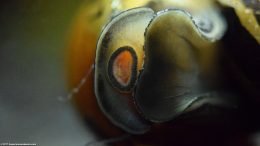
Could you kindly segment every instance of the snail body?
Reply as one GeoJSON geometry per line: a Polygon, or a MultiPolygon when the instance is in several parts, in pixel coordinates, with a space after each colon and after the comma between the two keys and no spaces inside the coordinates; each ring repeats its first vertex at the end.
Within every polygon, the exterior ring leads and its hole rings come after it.
{"type": "Polygon", "coordinates": [[[79,82],[86,71],[93,70],[85,84],[74,99],[75,103],[83,115],[87,117],[90,122],[95,124],[97,129],[103,134],[113,136],[126,132],[137,135],[147,133],[157,124],[173,121],[182,115],[195,111],[204,105],[218,107],[234,107],[236,98],[224,89],[222,91],[222,82],[219,63],[219,50],[224,47],[222,41],[228,29],[228,23],[222,13],[223,6],[233,7],[243,26],[249,33],[256,44],[259,45],[259,26],[257,20],[257,16],[252,13],[246,15],[252,20],[250,24],[245,22],[245,16],[240,12],[246,8],[241,1],[237,1],[241,7],[236,7],[223,0],[218,1],[200,0],[195,2],[201,2],[201,5],[192,4],[196,1],[184,1],[181,3],[177,1],[159,0],[131,1],[103,1],[93,2],[82,9],[79,16],[76,20],[69,49],[70,53],[70,79],[72,88],[79,82]]]}

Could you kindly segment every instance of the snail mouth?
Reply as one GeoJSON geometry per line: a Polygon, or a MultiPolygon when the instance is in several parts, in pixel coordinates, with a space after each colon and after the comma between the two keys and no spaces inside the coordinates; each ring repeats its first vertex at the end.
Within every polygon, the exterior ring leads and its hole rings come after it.
{"type": "Polygon", "coordinates": [[[230,99],[233,97],[231,97],[222,93],[222,95],[218,93],[214,92],[209,92],[207,93],[201,94],[200,96],[196,98],[191,102],[190,103],[182,113],[183,114],[188,114],[188,113],[196,111],[202,108],[203,106],[203,108],[207,107],[207,109],[235,109],[236,107],[234,103],[236,103],[230,99]]]}
{"type": "Polygon", "coordinates": [[[171,119],[173,120],[166,122],[169,124],[184,123],[195,126],[195,127],[201,125],[199,126],[205,127],[206,125],[210,126],[215,125],[223,125],[228,124],[227,121],[233,121],[236,115],[237,106],[235,101],[233,101],[233,102],[222,99],[204,98],[200,98],[195,101],[188,106],[183,112],[174,119],[171,119]]]}
{"type": "MultiPolygon", "coordinates": [[[[215,113],[226,109],[228,110],[236,108],[236,99],[234,95],[219,91],[211,91],[209,92],[205,91],[201,91],[194,87],[200,87],[198,86],[186,87],[170,88],[170,82],[162,88],[159,89],[160,85],[153,85],[148,82],[149,88],[139,87],[141,92],[136,92],[136,103],[139,110],[146,119],[155,123],[161,123],[166,122],[173,121],[184,115],[195,115],[198,113],[203,112],[205,116],[215,115],[215,113]]],[[[152,79],[146,79],[144,78],[146,82],[152,79]]]]}

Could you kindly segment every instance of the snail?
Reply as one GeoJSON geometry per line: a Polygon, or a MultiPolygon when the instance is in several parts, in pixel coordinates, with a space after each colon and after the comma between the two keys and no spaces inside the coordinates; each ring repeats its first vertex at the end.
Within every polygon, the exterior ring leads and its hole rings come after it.
{"type": "MultiPolygon", "coordinates": [[[[243,1],[235,0],[203,0],[191,1],[187,0],[181,1],[160,0],[128,1],[114,0],[110,1],[101,0],[97,1],[90,1],[87,6],[81,9],[80,14],[76,19],[71,41],[69,46],[70,86],[75,87],[87,71],[88,75],[84,80],[84,84],[74,98],[75,103],[81,112],[96,129],[103,135],[116,136],[125,132],[136,135],[143,135],[150,132],[158,125],[171,122],[185,115],[193,114],[198,110],[204,110],[204,107],[211,107],[223,109],[236,107],[240,98],[238,89],[243,87],[245,95],[253,97],[258,95],[255,90],[260,89],[251,82],[255,79],[250,79],[252,71],[241,72],[245,66],[240,65],[241,59],[232,50],[228,44],[232,36],[229,17],[238,17],[241,28],[250,37],[252,52],[258,52],[260,40],[259,16],[256,9],[247,7],[243,1]],[[223,68],[220,63],[224,57],[229,63],[225,66],[229,71],[223,73],[223,68]],[[236,89],[228,88],[234,84],[228,83],[232,80],[238,85],[236,89]],[[230,79],[229,73],[234,73],[239,77],[230,79]],[[230,12],[229,8],[233,9],[231,16],[230,12]],[[247,89],[248,84],[253,85],[247,89]]],[[[249,64],[260,65],[252,59],[249,64]]],[[[236,42],[235,46],[239,46],[240,42],[236,42]]]]}

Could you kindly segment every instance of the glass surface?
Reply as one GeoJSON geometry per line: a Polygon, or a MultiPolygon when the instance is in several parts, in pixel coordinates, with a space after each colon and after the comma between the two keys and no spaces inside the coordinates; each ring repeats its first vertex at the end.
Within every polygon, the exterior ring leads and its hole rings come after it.
{"type": "Polygon", "coordinates": [[[13,0],[9,1],[1,1],[0,4],[0,132],[0,145],[6,143],[30,143],[45,146],[83,146],[88,142],[94,140],[94,136],[88,132],[88,128],[84,126],[81,120],[79,120],[78,113],[72,106],[70,102],[66,102],[60,101],[58,97],[66,95],[66,74],[65,49],[66,42],[71,24],[77,10],[83,2],[83,0],[24,0],[13,0]]]}

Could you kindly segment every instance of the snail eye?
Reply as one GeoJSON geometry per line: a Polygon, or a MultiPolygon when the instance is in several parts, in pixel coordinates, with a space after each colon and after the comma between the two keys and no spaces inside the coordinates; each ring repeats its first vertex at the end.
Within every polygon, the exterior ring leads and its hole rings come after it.
{"type": "Polygon", "coordinates": [[[112,54],[109,60],[108,70],[109,78],[113,86],[117,88],[121,91],[129,91],[133,88],[135,81],[137,77],[137,56],[135,52],[134,53],[134,49],[128,46],[126,46],[118,49],[112,54]]]}

